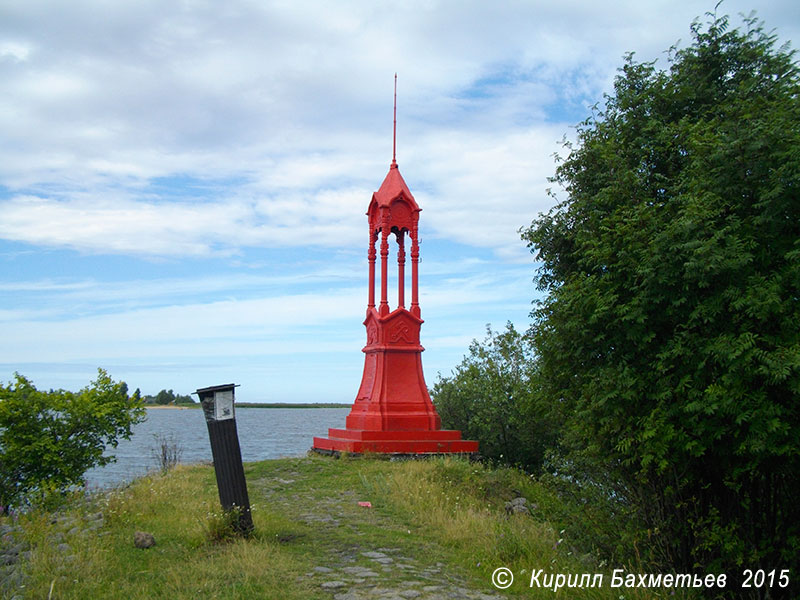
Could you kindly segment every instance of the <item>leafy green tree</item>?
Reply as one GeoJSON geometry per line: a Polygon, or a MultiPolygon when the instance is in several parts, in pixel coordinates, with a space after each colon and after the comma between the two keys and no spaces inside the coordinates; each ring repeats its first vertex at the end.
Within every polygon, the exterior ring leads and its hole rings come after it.
{"type": "Polygon", "coordinates": [[[175,396],[174,404],[183,404],[190,405],[196,403],[194,399],[189,395],[179,395],[179,394],[175,396]]]}
{"type": "Polygon", "coordinates": [[[722,569],[791,567],[800,574],[800,521],[792,514],[800,489],[800,80],[794,56],[753,18],[744,20],[745,30],[729,29],[729,18],[712,16],[707,26],[692,25],[693,42],[688,48],[670,51],[667,72],[628,56],[605,105],[579,126],[576,143],[553,177],[566,191],[568,197],[522,233],[542,264],[537,276],[539,288],[549,293],[534,312],[542,385],[567,420],[573,447],[596,458],[640,511],[658,558],[680,568],[722,569]]]}
{"type": "Polygon", "coordinates": [[[172,389],[168,390],[162,389],[156,396],[155,403],[161,405],[165,405],[169,404],[174,403],[175,399],[175,395],[172,389]]]}
{"type": "Polygon", "coordinates": [[[450,377],[439,377],[431,392],[432,397],[445,429],[459,429],[467,439],[480,441],[479,450],[482,456],[503,463],[521,467],[532,472],[537,472],[542,468],[549,443],[554,440],[554,429],[545,424],[544,415],[535,410],[536,394],[532,379],[535,366],[530,338],[516,331],[512,324],[508,323],[504,332],[495,332],[487,325],[487,335],[483,342],[473,341],[468,354],[450,377]]]}
{"type": "Polygon", "coordinates": [[[20,374],[16,374],[14,383],[0,387],[0,504],[5,509],[67,490],[71,486],[80,484],[84,473],[92,467],[105,465],[115,459],[103,454],[108,446],[116,447],[119,439],[129,439],[134,425],[145,418],[138,393],[129,397],[126,383],[115,383],[104,370],[100,369],[96,380],[78,393],[62,390],[46,392],[37,390],[31,382],[20,374]]]}

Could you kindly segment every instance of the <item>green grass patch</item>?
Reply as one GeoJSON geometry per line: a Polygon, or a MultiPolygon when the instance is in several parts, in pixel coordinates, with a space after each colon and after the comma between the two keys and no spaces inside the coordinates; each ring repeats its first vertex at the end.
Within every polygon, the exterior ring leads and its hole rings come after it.
{"type": "Polygon", "coordinates": [[[608,583],[601,589],[549,591],[528,588],[531,569],[568,573],[611,573],[592,554],[576,546],[564,524],[551,522],[537,504],[530,515],[506,515],[505,503],[520,494],[532,500],[546,493],[537,482],[512,469],[494,469],[459,459],[392,461],[373,459],[310,456],[245,464],[255,532],[249,539],[212,535],[221,518],[213,468],[209,466],[180,466],[166,473],[141,478],[128,486],[71,502],[57,514],[33,511],[18,518],[30,546],[30,555],[21,565],[26,574],[23,587],[4,590],[8,597],[81,599],[108,598],[332,599],[336,593],[369,594],[414,589],[424,598],[447,597],[454,589],[459,597],[478,598],[483,594],[512,598],[667,598],[666,592],[611,589],[608,583]],[[517,580],[509,590],[497,591],[491,584],[492,571],[501,565],[511,569],[517,580]],[[138,530],[153,534],[157,545],[147,549],[134,548],[133,537],[138,530]],[[360,507],[359,502],[370,501],[372,508],[360,507]],[[357,576],[357,569],[374,575],[357,576]],[[330,588],[338,580],[343,586],[330,588]]]}

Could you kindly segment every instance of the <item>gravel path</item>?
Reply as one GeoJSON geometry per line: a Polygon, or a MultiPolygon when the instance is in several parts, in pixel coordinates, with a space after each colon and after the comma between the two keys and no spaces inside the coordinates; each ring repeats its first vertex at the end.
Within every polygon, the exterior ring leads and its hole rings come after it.
{"type": "Polygon", "coordinates": [[[411,549],[413,539],[398,547],[380,541],[381,531],[397,532],[402,526],[376,509],[359,507],[357,502],[364,499],[360,491],[345,491],[321,495],[312,490],[304,490],[303,481],[305,475],[297,471],[287,470],[249,483],[262,497],[266,497],[270,509],[282,513],[292,521],[299,521],[314,531],[314,555],[319,557],[313,569],[301,577],[320,589],[322,598],[327,591],[334,600],[436,600],[448,599],[479,600],[501,600],[505,597],[493,592],[487,581],[485,586],[477,585],[436,558],[446,550],[429,546],[411,549]]]}

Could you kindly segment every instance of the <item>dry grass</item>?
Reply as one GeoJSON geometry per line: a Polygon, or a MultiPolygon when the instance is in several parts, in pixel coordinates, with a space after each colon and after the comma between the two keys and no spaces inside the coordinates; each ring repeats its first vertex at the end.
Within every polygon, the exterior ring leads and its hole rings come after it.
{"type": "MultiPolygon", "coordinates": [[[[208,521],[217,517],[219,509],[212,469],[200,467],[177,467],[165,476],[154,475],[143,478],[131,485],[100,496],[91,503],[74,503],[64,515],[85,524],[82,514],[99,509],[104,515],[104,526],[98,531],[63,532],[64,527],[46,515],[27,514],[25,526],[33,548],[26,587],[19,591],[24,598],[125,599],[182,598],[307,598],[309,592],[295,581],[296,574],[308,566],[273,540],[264,537],[227,543],[212,543],[207,539],[208,521]],[[135,531],[147,531],[156,538],[156,546],[145,550],[133,547],[133,536],[135,531]],[[68,551],[59,548],[58,543],[70,545],[68,551]]],[[[255,504],[253,517],[257,530],[268,531],[284,525],[281,517],[263,512],[255,504]]]]}
{"type": "MultiPolygon", "coordinates": [[[[623,590],[609,588],[553,591],[528,589],[531,569],[568,573],[610,572],[590,554],[574,546],[568,525],[555,526],[540,509],[532,515],[506,516],[504,503],[520,493],[535,503],[543,493],[536,483],[515,470],[490,468],[454,459],[397,462],[311,457],[254,463],[246,466],[255,532],[251,538],[222,543],[209,540],[209,524],[219,517],[219,504],[213,468],[206,466],[183,466],[137,480],[129,486],[82,500],[71,501],[56,523],[51,514],[33,512],[20,518],[32,549],[25,586],[12,592],[22,598],[173,600],[202,598],[237,599],[331,599],[331,593],[312,583],[307,573],[345,548],[371,548],[386,544],[396,547],[400,554],[447,564],[446,569],[479,589],[491,592],[490,578],[494,569],[503,565],[513,571],[518,581],[502,596],[512,598],[638,599],[667,597],[666,592],[623,590]],[[339,509],[341,524],[325,528],[299,518],[304,512],[316,510],[322,514],[339,509]],[[157,545],[144,551],[133,546],[134,531],[152,532],[157,545]],[[103,512],[103,526],[89,532],[92,514],[103,512]],[[357,506],[356,500],[370,500],[374,508],[367,511],[357,506]]],[[[387,573],[381,584],[399,584],[402,572],[387,573]]]]}
{"type": "Polygon", "coordinates": [[[508,515],[505,510],[505,503],[521,495],[530,500],[540,498],[548,492],[524,474],[512,469],[494,469],[452,457],[432,460],[405,462],[401,468],[385,469],[370,476],[362,473],[364,483],[380,501],[418,527],[420,531],[427,531],[451,551],[451,559],[488,581],[496,567],[507,567],[515,574],[516,584],[505,593],[518,593],[527,598],[625,599],[636,600],[665,597],[676,598],[689,597],[676,590],[614,589],[610,587],[610,568],[594,555],[576,547],[570,537],[568,524],[554,525],[532,501],[533,514],[508,515]],[[569,574],[602,573],[606,584],[600,589],[562,589],[555,594],[550,590],[530,588],[531,571],[540,569],[548,572],[569,574]]]}

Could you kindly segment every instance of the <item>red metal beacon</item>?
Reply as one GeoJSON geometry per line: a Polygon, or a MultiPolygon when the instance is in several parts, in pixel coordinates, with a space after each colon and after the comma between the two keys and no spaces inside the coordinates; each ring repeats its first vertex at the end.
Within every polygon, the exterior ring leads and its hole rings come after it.
{"type": "Polygon", "coordinates": [[[399,171],[394,145],[392,162],[388,173],[378,191],[373,194],[368,210],[369,232],[368,262],[369,266],[368,302],[365,322],[367,343],[363,350],[366,356],[361,385],[344,429],[329,429],[327,438],[314,437],[313,450],[324,452],[413,454],[476,453],[479,442],[462,440],[460,430],[441,430],[440,418],[430,398],[424,378],[421,359],[420,330],[422,322],[418,297],[418,268],[419,260],[418,225],[420,209],[399,171]],[[388,299],[389,240],[392,235],[397,245],[397,307],[390,311],[388,299]],[[410,310],[405,307],[405,244],[410,237],[411,279],[411,299],[410,310]],[[375,305],[377,243],[380,239],[380,304],[375,305]]]}

